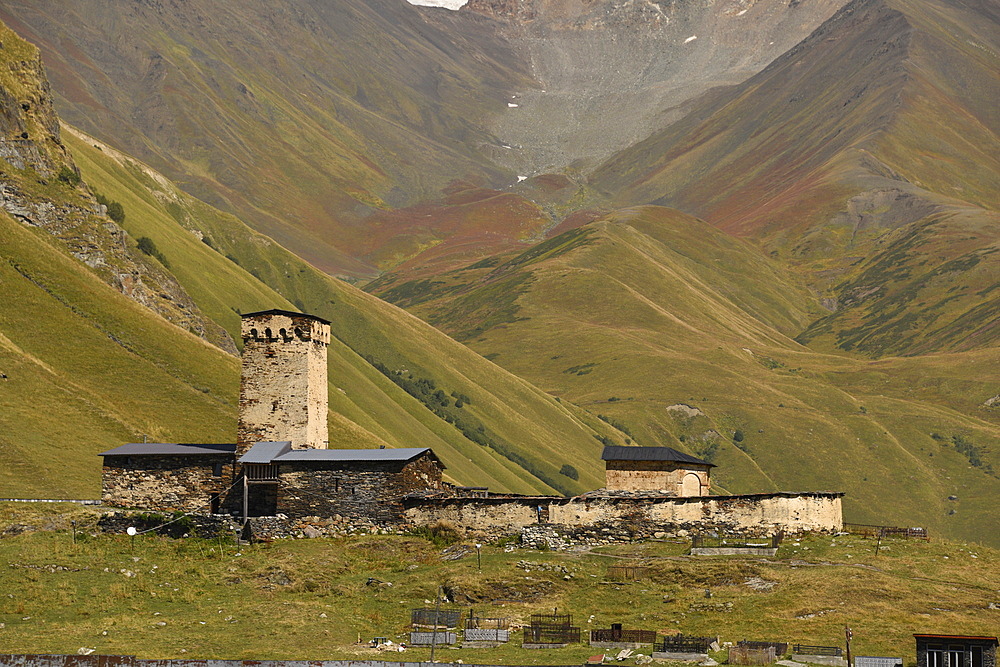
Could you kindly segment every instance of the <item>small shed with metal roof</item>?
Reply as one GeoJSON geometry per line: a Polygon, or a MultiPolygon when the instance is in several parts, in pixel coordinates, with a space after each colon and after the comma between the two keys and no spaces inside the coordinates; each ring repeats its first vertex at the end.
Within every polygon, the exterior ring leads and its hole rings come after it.
{"type": "Polygon", "coordinates": [[[712,463],[669,447],[615,446],[606,446],[601,454],[606,466],[606,492],[632,492],[687,497],[708,495],[710,487],[710,468],[715,467],[712,463]]]}

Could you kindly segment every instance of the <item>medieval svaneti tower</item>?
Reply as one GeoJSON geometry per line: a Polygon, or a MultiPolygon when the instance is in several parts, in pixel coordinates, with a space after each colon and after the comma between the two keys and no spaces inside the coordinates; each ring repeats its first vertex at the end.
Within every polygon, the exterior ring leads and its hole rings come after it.
{"type": "Polygon", "coordinates": [[[129,443],[103,453],[102,498],[107,505],[179,511],[229,512],[243,518],[283,514],[291,516],[337,515],[389,522],[401,522],[403,497],[413,492],[443,491],[443,464],[429,448],[330,449],[328,438],[328,398],[327,353],[330,340],[330,322],[312,315],[275,309],[242,315],[241,336],[244,343],[236,443],[129,443]]]}
{"type": "Polygon", "coordinates": [[[327,349],[330,341],[330,322],[316,316],[279,310],[269,310],[242,315],[241,334],[244,345],[239,403],[239,416],[237,432],[237,457],[246,454],[255,442],[276,441],[289,441],[292,449],[325,449],[329,446],[327,422],[328,410],[327,349]]]}

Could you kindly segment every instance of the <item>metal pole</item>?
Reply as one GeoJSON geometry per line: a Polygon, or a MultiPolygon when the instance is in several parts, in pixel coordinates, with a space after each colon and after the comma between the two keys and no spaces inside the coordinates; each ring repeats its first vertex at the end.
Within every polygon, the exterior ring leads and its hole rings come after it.
{"type": "Polygon", "coordinates": [[[437,589],[435,605],[435,610],[432,628],[431,648],[430,657],[430,662],[433,663],[435,653],[437,629],[439,618],[439,610],[442,590],[440,584],[437,589]]]}
{"type": "Polygon", "coordinates": [[[248,518],[248,483],[245,471],[244,473],[243,480],[243,523],[245,527],[248,518]]]}

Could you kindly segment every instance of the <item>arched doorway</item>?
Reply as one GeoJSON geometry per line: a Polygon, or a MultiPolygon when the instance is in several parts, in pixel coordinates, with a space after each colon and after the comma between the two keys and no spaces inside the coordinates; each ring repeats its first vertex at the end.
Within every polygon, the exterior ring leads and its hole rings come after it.
{"type": "Polygon", "coordinates": [[[701,494],[701,481],[698,475],[691,473],[687,473],[684,477],[682,481],[681,495],[685,497],[700,496],[701,494]]]}

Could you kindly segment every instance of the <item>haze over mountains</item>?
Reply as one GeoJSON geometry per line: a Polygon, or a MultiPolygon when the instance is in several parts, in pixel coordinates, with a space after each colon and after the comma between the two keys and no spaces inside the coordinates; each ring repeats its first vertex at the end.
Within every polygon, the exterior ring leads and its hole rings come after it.
{"type": "MultiPolygon", "coordinates": [[[[2,0],[0,19],[41,48],[57,110],[74,127],[62,135],[90,187],[124,204],[129,238],[151,237],[170,265],[137,255],[190,298],[187,346],[207,340],[225,350],[243,311],[286,303],[332,319],[341,347],[331,376],[342,443],[440,446],[457,481],[572,493],[599,485],[598,439],[673,446],[716,461],[719,486],[728,491],[845,489],[848,519],[931,527],[955,536],[976,537],[1000,519],[1000,386],[997,382],[1000,293],[1000,9],[988,0],[737,0],[695,4],[654,0],[473,0],[458,11],[416,7],[400,0],[194,1],[2,0]],[[473,400],[463,407],[401,385],[422,378],[473,400]],[[464,346],[389,305],[323,274],[359,280],[366,290],[419,316],[464,346]],[[578,481],[559,472],[565,463],[578,469],[578,481]]],[[[174,438],[226,432],[233,411],[235,360],[219,350],[215,379],[173,368],[197,407],[186,431],[162,404],[120,409],[122,391],[25,337],[22,312],[2,319],[14,363],[57,369],[87,389],[89,413],[116,416],[69,434],[78,459],[149,429],[174,438]]],[[[34,429],[28,443],[3,443],[43,467],[54,427],[45,415],[10,398],[34,429]]],[[[119,308],[62,297],[46,305],[103,321],[119,308]]],[[[10,222],[20,253],[80,253],[44,245],[10,222]]],[[[158,332],[140,356],[155,367],[164,348],[158,332]]],[[[58,273],[71,283],[94,271],[81,266],[58,273]]],[[[119,339],[134,326],[119,323],[111,335],[119,339]]],[[[4,180],[27,189],[24,174],[4,180]]],[[[77,197],[40,190],[33,197],[77,197]]]]}

